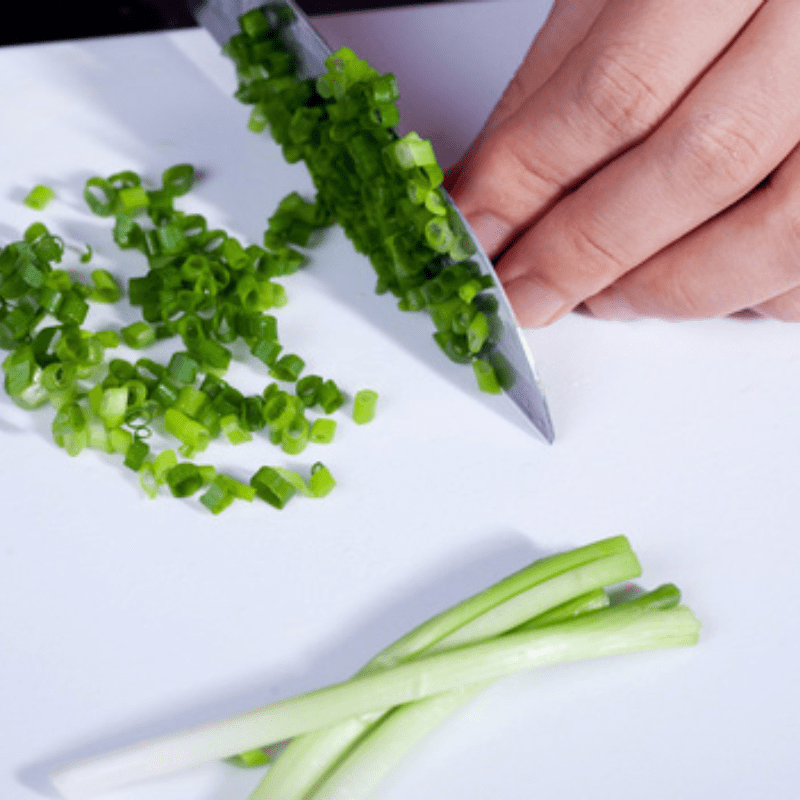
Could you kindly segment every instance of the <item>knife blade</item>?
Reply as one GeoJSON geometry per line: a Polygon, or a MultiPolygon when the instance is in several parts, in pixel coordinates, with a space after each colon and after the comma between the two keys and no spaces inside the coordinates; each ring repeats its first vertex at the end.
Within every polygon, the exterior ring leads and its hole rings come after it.
{"type": "MultiPolygon", "coordinates": [[[[460,212],[447,194],[443,193],[473,244],[475,251],[470,258],[478,264],[482,274],[491,277],[492,286],[486,291],[494,297],[496,304],[493,320],[495,328],[485,356],[494,367],[504,391],[547,442],[552,443],[555,437],[554,427],[531,351],[491,262],[460,212]]],[[[283,30],[284,40],[294,48],[299,61],[299,78],[313,78],[326,72],[325,61],[332,51],[294,0],[282,0],[265,4],[260,0],[189,0],[189,7],[198,23],[206,29],[222,47],[239,29],[238,17],[254,8],[279,9],[287,13],[291,21],[283,30]]]]}

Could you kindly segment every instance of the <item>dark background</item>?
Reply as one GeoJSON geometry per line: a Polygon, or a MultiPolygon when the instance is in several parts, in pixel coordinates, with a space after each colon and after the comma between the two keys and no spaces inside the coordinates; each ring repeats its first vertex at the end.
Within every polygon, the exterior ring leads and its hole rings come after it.
{"type": "MultiPolygon", "coordinates": [[[[193,27],[195,24],[183,0],[103,0],[86,3],[56,0],[6,0],[3,23],[0,27],[0,45],[42,42],[193,27]]],[[[381,7],[420,4],[429,0],[298,0],[298,4],[310,15],[372,9],[381,7]]]]}

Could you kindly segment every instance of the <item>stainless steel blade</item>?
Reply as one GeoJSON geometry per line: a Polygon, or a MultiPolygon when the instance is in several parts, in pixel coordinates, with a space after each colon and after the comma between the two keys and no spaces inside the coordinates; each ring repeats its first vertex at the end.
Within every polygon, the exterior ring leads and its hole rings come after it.
{"type": "MultiPolygon", "coordinates": [[[[551,417],[530,350],[504,291],[499,282],[492,264],[458,209],[448,196],[448,200],[474,244],[475,252],[471,257],[479,266],[482,273],[491,276],[494,285],[488,291],[496,298],[497,304],[495,319],[498,329],[494,331],[488,357],[499,373],[504,390],[547,441],[553,443],[555,435],[551,417]]],[[[302,11],[293,0],[284,0],[266,4],[260,0],[190,0],[190,6],[197,21],[223,46],[239,30],[238,19],[240,15],[256,7],[289,9],[292,22],[284,31],[287,42],[295,47],[301,63],[300,70],[301,77],[314,77],[326,72],[325,61],[332,51],[302,11]]]]}

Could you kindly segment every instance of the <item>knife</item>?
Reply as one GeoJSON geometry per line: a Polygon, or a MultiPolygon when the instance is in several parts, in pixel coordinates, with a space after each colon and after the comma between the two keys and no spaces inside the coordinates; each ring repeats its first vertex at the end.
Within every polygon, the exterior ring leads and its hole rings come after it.
{"type": "MultiPolygon", "coordinates": [[[[478,265],[482,274],[491,276],[492,286],[486,291],[494,297],[496,304],[493,320],[495,328],[485,356],[496,369],[503,389],[549,444],[554,441],[554,428],[532,355],[509,302],[489,259],[458,209],[445,192],[445,197],[474,245],[475,251],[471,257],[478,265]]],[[[241,15],[254,8],[281,9],[292,21],[283,31],[285,41],[294,47],[299,61],[299,77],[312,78],[327,72],[325,61],[332,51],[294,0],[281,0],[265,5],[262,0],[188,0],[190,9],[198,23],[204,27],[221,46],[240,30],[238,20],[241,15]]]]}

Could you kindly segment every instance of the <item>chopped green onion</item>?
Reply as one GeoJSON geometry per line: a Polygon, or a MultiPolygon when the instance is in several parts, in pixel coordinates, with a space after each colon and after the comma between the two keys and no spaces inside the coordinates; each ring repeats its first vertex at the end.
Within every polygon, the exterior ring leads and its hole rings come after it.
{"type": "Polygon", "coordinates": [[[489,361],[482,359],[474,359],[472,364],[478,386],[480,390],[487,393],[498,394],[502,392],[502,388],[494,368],[489,361]]]}
{"type": "Polygon", "coordinates": [[[201,452],[208,446],[211,437],[207,428],[189,417],[178,409],[171,407],[164,411],[164,425],[166,430],[195,452],[201,452]]]}
{"type": "Polygon", "coordinates": [[[124,462],[125,466],[135,471],[139,471],[144,463],[150,452],[150,447],[148,443],[140,439],[134,439],[130,444],[125,454],[124,462]]]}
{"type": "Polygon", "coordinates": [[[86,416],[83,409],[77,403],[73,402],[64,405],[58,410],[52,424],[53,439],[58,446],[63,448],[71,456],[77,456],[83,449],[89,445],[89,431],[86,416]]]}
{"type": "Polygon", "coordinates": [[[225,485],[228,491],[237,499],[243,500],[247,502],[252,502],[255,498],[256,494],[253,487],[227,475],[218,475],[214,480],[221,480],[225,485]]]}
{"type": "Polygon", "coordinates": [[[24,204],[35,210],[42,210],[55,198],[55,192],[51,187],[40,184],[33,187],[23,200],[24,204]]]}
{"type": "Polygon", "coordinates": [[[144,321],[139,321],[123,327],[120,331],[120,335],[124,343],[128,346],[134,349],[142,349],[148,347],[156,341],[156,333],[153,327],[144,321]]]}
{"type": "Polygon", "coordinates": [[[190,190],[196,181],[197,175],[193,166],[189,164],[180,164],[171,167],[165,170],[162,176],[162,184],[164,191],[173,197],[184,195],[190,190]]]}
{"type": "Polygon", "coordinates": [[[183,351],[178,351],[171,356],[168,366],[169,373],[171,377],[180,383],[187,384],[193,383],[196,379],[200,366],[199,362],[187,352],[183,351]]]}
{"type": "Polygon", "coordinates": [[[170,490],[175,497],[187,497],[195,493],[203,486],[204,482],[203,476],[199,467],[194,464],[184,462],[177,464],[168,470],[166,474],[166,479],[170,490]]]}
{"type": "Polygon", "coordinates": [[[368,389],[358,390],[355,395],[352,416],[354,421],[358,424],[365,424],[370,422],[374,419],[376,411],[378,399],[378,394],[373,390],[368,389]]]}
{"type": "Polygon", "coordinates": [[[120,343],[120,336],[116,331],[110,330],[105,331],[98,331],[95,335],[96,340],[102,348],[111,349],[118,347],[120,343]]]}
{"type": "Polygon", "coordinates": [[[311,407],[316,404],[318,394],[323,382],[321,377],[317,375],[308,375],[296,381],[295,392],[305,407],[311,407]]]}
{"type": "Polygon", "coordinates": [[[318,391],[317,398],[317,402],[322,408],[326,414],[332,413],[344,404],[344,397],[340,389],[333,380],[330,379],[323,382],[318,391]]]}
{"type": "MultiPolygon", "coordinates": [[[[297,491],[296,487],[275,468],[263,466],[252,476],[250,483],[258,497],[278,509],[282,509],[297,491]]],[[[239,750],[249,748],[235,748],[239,750]]]]}
{"type": "Polygon", "coordinates": [[[112,387],[103,391],[98,411],[98,415],[108,429],[120,426],[125,420],[128,407],[128,402],[129,392],[127,387],[112,387]]]}
{"type": "Polygon", "coordinates": [[[91,277],[94,287],[90,298],[97,302],[108,303],[114,303],[120,300],[121,295],[121,291],[114,278],[107,270],[100,269],[92,270],[91,277]]]}
{"type": "Polygon", "coordinates": [[[138,471],[139,482],[142,489],[148,498],[154,499],[158,496],[159,486],[154,477],[153,470],[153,464],[149,461],[144,461],[138,471]]]}
{"type": "Polygon", "coordinates": [[[329,470],[322,462],[316,462],[311,469],[311,474],[309,480],[309,488],[312,496],[318,498],[326,496],[335,488],[336,482],[329,470]]]}
{"type": "Polygon", "coordinates": [[[116,197],[116,201],[121,212],[125,214],[134,214],[148,207],[150,200],[147,192],[140,184],[123,188],[118,191],[116,197]]]}
{"type": "Polygon", "coordinates": [[[252,440],[252,434],[241,426],[238,416],[235,414],[228,414],[219,419],[221,430],[231,444],[237,445],[246,443],[252,440]]]}
{"type": "Polygon", "coordinates": [[[309,433],[309,441],[320,444],[328,444],[332,442],[336,433],[337,424],[335,420],[327,418],[317,418],[311,425],[309,433]]]}
{"type": "Polygon", "coordinates": [[[91,211],[99,216],[111,216],[113,212],[116,198],[117,192],[109,181],[98,177],[94,177],[87,180],[84,189],[84,198],[91,211]]]}
{"type": "Polygon", "coordinates": [[[281,446],[284,452],[291,455],[296,455],[304,450],[309,440],[310,434],[310,426],[306,418],[301,414],[296,414],[287,426],[282,429],[281,434],[281,446]]]}
{"type": "MultiPolygon", "coordinates": [[[[200,498],[200,502],[214,514],[218,514],[227,508],[237,499],[252,501],[255,496],[255,489],[225,475],[217,474],[210,483],[207,490],[200,498]]],[[[253,754],[240,754],[245,762],[252,766],[259,762],[253,760],[253,754]]]]}
{"type": "Polygon", "coordinates": [[[276,379],[291,382],[296,381],[305,366],[304,360],[295,354],[287,354],[278,359],[274,364],[270,370],[270,375],[276,379]]]}
{"type": "Polygon", "coordinates": [[[109,444],[112,452],[125,455],[133,442],[133,434],[126,429],[117,427],[109,430],[109,444]]]}

